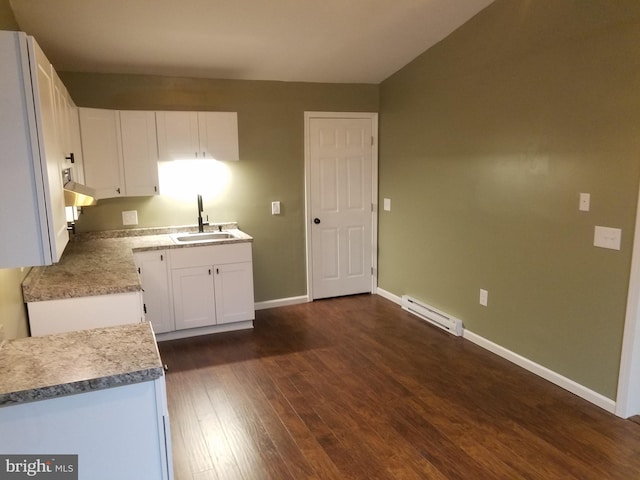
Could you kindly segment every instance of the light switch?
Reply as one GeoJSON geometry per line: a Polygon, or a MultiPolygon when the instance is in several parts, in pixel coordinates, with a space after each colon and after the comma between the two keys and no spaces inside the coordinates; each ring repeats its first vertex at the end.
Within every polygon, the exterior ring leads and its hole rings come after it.
{"type": "Polygon", "coordinates": [[[589,211],[590,207],[590,194],[588,193],[580,193],[579,206],[579,210],[582,211],[589,211]]]}
{"type": "Polygon", "coordinates": [[[596,226],[594,234],[594,246],[605,248],[609,249],[620,250],[621,246],[621,229],[617,228],[604,227],[600,226],[596,226]]]}
{"type": "Polygon", "coordinates": [[[272,215],[279,215],[280,213],[280,202],[278,201],[273,201],[271,204],[272,215]]]}
{"type": "Polygon", "coordinates": [[[123,225],[137,225],[138,221],[137,210],[134,210],[130,211],[123,211],[122,214],[122,221],[123,225]]]}
{"type": "Polygon", "coordinates": [[[480,289],[479,302],[482,306],[487,306],[488,304],[488,291],[483,289],[480,289]]]}
{"type": "Polygon", "coordinates": [[[391,200],[388,198],[384,198],[383,201],[383,207],[384,211],[390,211],[391,209],[391,200]]]}

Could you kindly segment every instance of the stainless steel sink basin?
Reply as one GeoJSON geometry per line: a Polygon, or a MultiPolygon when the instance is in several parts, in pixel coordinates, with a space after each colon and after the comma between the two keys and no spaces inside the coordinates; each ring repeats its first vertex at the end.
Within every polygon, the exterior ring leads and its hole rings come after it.
{"type": "Polygon", "coordinates": [[[192,243],[205,242],[209,242],[219,240],[225,240],[238,238],[234,234],[223,231],[218,232],[192,233],[185,233],[171,234],[170,236],[175,243],[179,244],[192,243]]]}

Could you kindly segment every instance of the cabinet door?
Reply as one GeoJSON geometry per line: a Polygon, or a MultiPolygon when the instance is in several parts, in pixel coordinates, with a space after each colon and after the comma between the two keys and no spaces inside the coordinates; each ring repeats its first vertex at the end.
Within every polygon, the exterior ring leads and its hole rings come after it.
{"type": "Polygon", "coordinates": [[[214,267],[215,271],[215,303],[217,324],[230,323],[249,320],[253,320],[255,316],[254,311],[253,279],[251,262],[242,262],[244,263],[225,264],[214,267]]]}
{"type": "Polygon", "coordinates": [[[56,122],[54,87],[54,70],[42,51],[32,38],[30,39],[35,62],[32,66],[32,77],[34,97],[36,104],[36,117],[38,124],[38,132],[42,134],[40,140],[41,158],[44,180],[45,197],[48,201],[47,209],[47,221],[49,232],[52,238],[51,251],[54,263],[59,260],[68,241],[68,236],[61,171],[61,166],[64,159],[64,155],[61,149],[56,122]]]}
{"type": "Polygon", "coordinates": [[[80,122],[85,178],[87,185],[95,189],[97,199],[124,196],[124,185],[123,164],[120,141],[118,111],[87,108],[80,108],[80,122]]]}
{"type": "Polygon", "coordinates": [[[72,169],[72,177],[74,181],[81,183],[85,183],[82,159],[80,137],[80,129],[78,117],[78,110],[70,96],[66,88],[58,76],[54,74],[54,91],[57,131],[62,153],[61,162],[61,169],[68,168],[72,169]]]}
{"type": "Polygon", "coordinates": [[[79,114],[79,109],[77,108],[69,96],[70,105],[69,118],[69,124],[71,149],[74,159],[72,168],[75,181],[82,184],[86,184],[82,151],[82,147],[80,131],[79,114]]]}
{"type": "Polygon", "coordinates": [[[59,145],[62,155],[60,162],[61,168],[65,168],[71,166],[70,163],[66,157],[70,155],[70,134],[68,126],[68,115],[66,99],[67,92],[58,75],[53,71],[53,88],[55,111],[56,126],[59,145]]]}
{"type": "Polygon", "coordinates": [[[165,251],[135,252],[134,259],[139,271],[144,291],[143,296],[145,308],[146,319],[151,322],[155,333],[163,333],[173,330],[173,318],[171,309],[167,263],[167,256],[165,251]]]}
{"type": "Polygon", "coordinates": [[[59,157],[55,132],[55,121],[51,88],[51,67],[33,40],[21,32],[0,31],[0,112],[0,144],[2,148],[0,183],[0,223],[3,229],[0,241],[0,268],[7,268],[50,264],[58,261],[68,241],[61,176],[58,164],[59,157]]]}
{"type": "Polygon", "coordinates": [[[141,196],[158,194],[158,153],[157,146],[155,113],[144,111],[119,111],[125,183],[125,192],[127,196],[141,196]]]}
{"type": "Polygon", "coordinates": [[[237,112],[198,112],[198,123],[200,148],[203,157],[223,161],[235,161],[239,160],[237,112]]]}
{"type": "Polygon", "coordinates": [[[159,157],[160,161],[169,161],[183,159],[191,159],[200,158],[201,154],[199,145],[198,134],[198,118],[196,112],[173,112],[169,111],[161,112],[156,112],[157,132],[157,138],[159,157]]]}
{"type": "Polygon", "coordinates": [[[215,303],[213,274],[212,267],[192,267],[186,268],[172,269],[172,279],[175,325],[176,330],[206,326],[215,325],[215,303]]]}

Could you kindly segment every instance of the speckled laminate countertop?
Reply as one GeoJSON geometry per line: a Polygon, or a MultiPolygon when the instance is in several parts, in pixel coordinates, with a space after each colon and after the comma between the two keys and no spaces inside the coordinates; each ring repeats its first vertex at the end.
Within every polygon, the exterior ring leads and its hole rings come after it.
{"type": "Polygon", "coordinates": [[[237,229],[237,224],[233,223],[211,225],[211,232],[219,225],[226,230],[233,230],[240,238],[225,240],[218,240],[208,243],[186,244],[177,244],[168,236],[172,233],[196,231],[195,227],[177,227],[119,230],[104,232],[94,232],[77,235],[67,246],[58,264],[33,268],[22,283],[24,302],[31,302],[140,291],[142,288],[133,257],[133,251],[186,248],[215,244],[251,242],[253,238],[237,229]]]}
{"type": "Polygon", "coordinates": [[[154,335],[149,322],[95,329],[38,337],[29,337],[7,341],[0,349],[0,407],[14,404],[46,399],[154,380],[163,375],[163,368],[154,335]]]}

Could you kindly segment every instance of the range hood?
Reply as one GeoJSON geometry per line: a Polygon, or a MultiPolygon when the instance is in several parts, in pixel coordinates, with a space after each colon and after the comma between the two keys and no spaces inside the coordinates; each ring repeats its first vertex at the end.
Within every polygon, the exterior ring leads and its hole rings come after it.
{"type": "Polygon", "coordinates": [[[85,185],[77,183],[71,179],[71,173],[70,169],[65,169],[63,172],[63,184],[65,204],[67,206],[88,206],[95,205],[97,201],[95,200],[96,193],[94,189],[85,185]]]}

